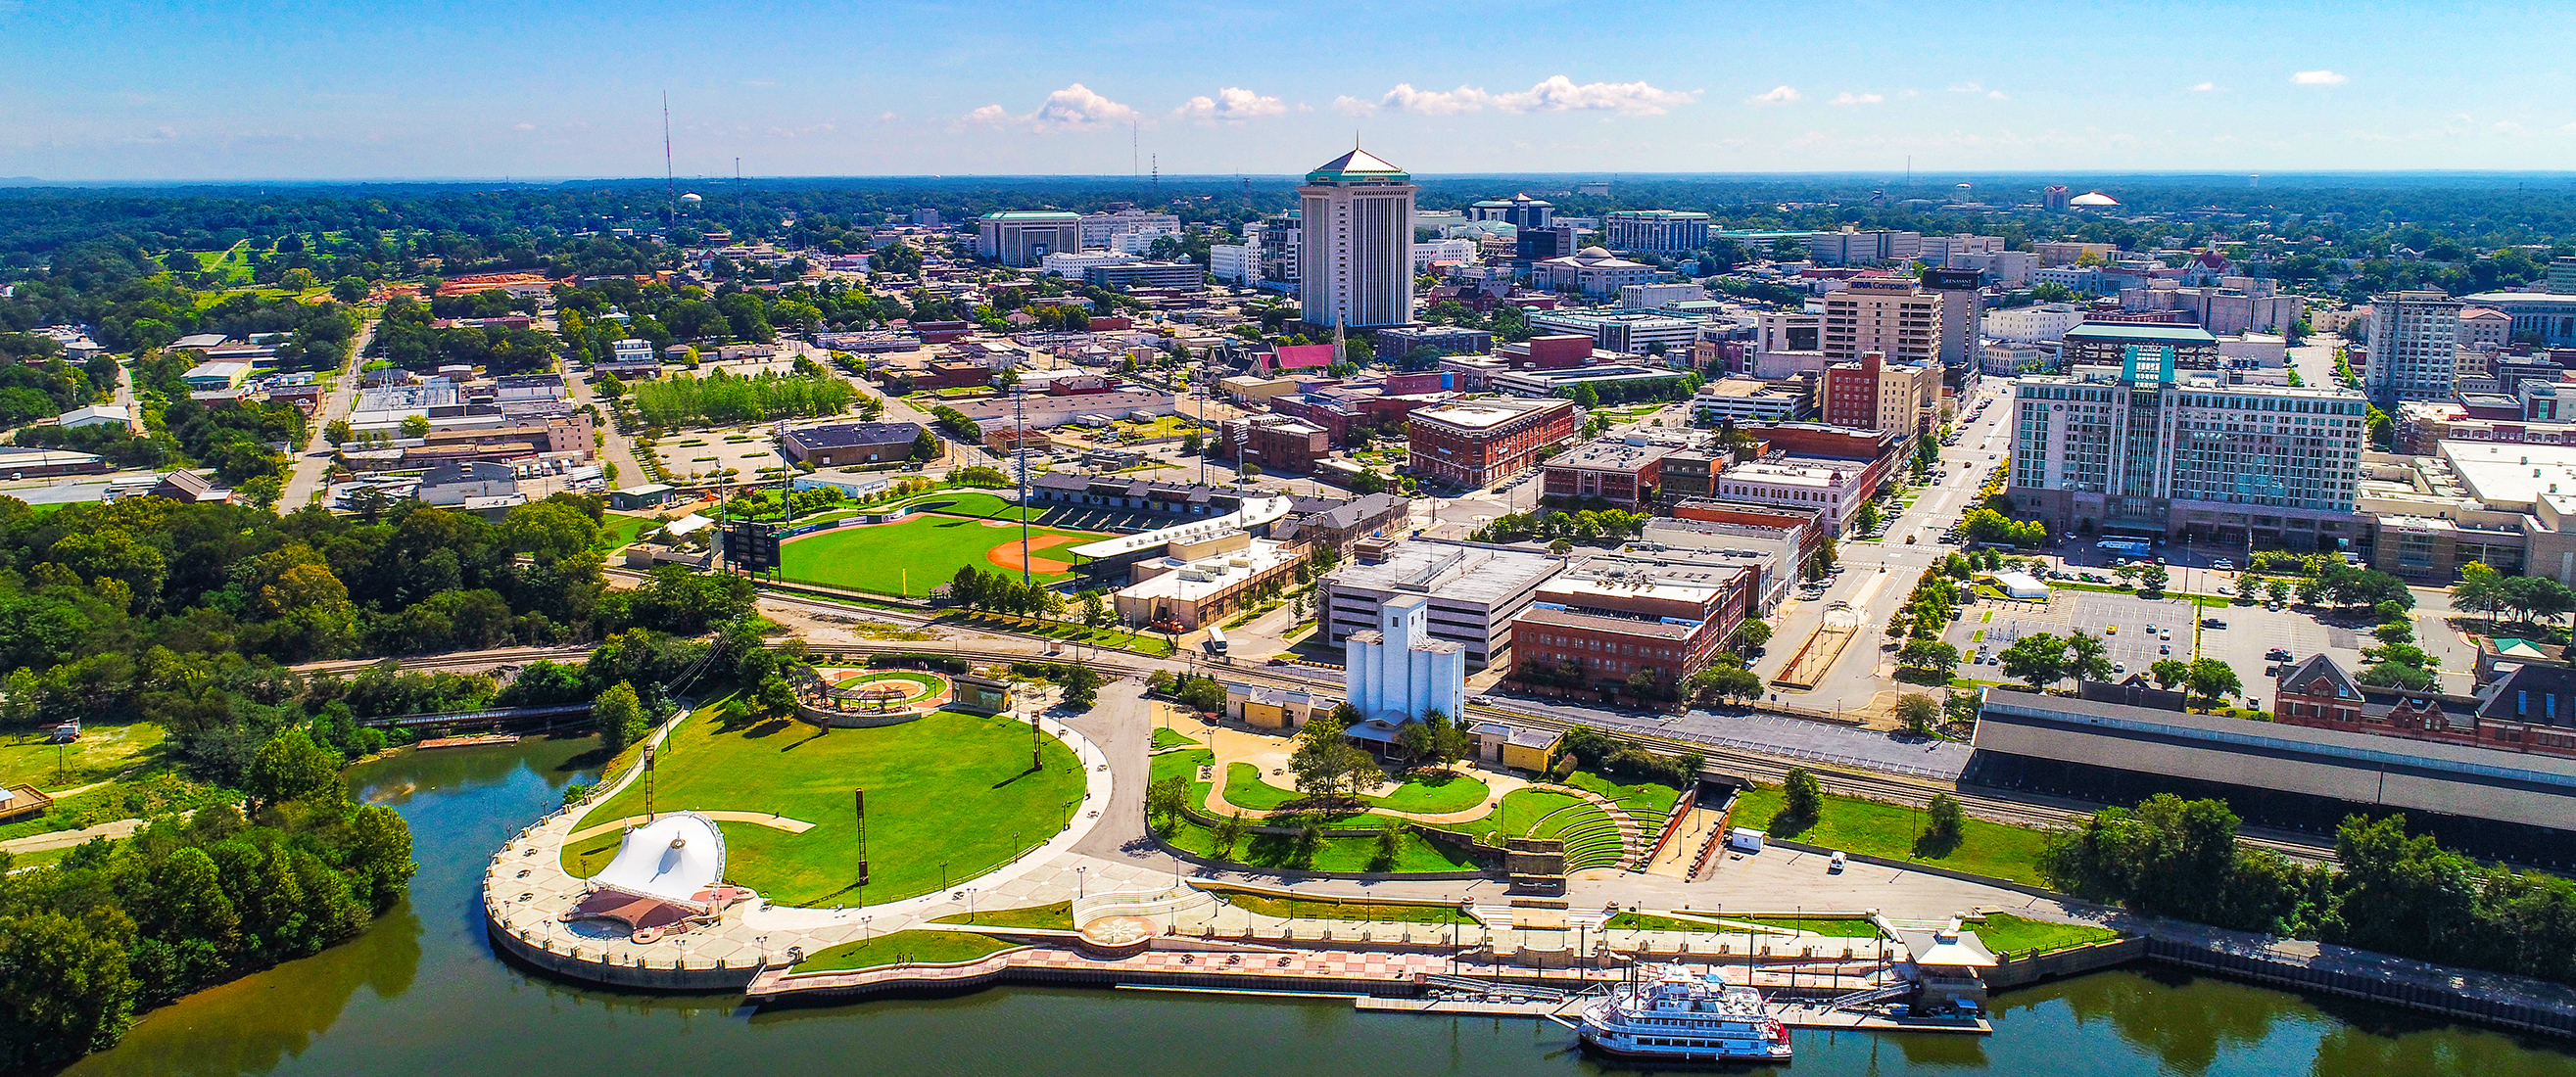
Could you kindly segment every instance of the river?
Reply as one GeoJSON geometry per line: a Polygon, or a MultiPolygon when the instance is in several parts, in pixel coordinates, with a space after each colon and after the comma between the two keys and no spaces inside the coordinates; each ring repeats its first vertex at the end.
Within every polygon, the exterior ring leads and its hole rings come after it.
{"type": "MultiPolygon", "coordinates": [[[[404,754],[353,770],[353,789],[366,801],[391,805],[411,822],[420,869],[409,900],[353,943],[188,998],[144,1016],[120,1045],[65,1070],[77,1077],[609,1073],[942,1075],[946,1074],[1147,1075],[1470,1074],[1492,1077],[1600,1072],[1570,1050],[1571,1035],[1556,1024],[1356,1014],[1346,1004],[1089,990],[1005,989],[950,999],[749,1012],[729,997],[643,996],[581,989],[521,971],[498,960],[482,940],[477,892],[482,864],[514,830],[559,803],[564,785],[591,777],[572,765],[587,741],[528,740],[515,746],[404,754]]],[[[2386,1077],[2576,1075],[2576,1047],[2418,1018],[2398,1011],[2150,969],[2101,973],[1999,996],[1993,1037],[1797,1033],[1795,1072],[1824,1074],[2283,1075],[2386,1077]]]]}

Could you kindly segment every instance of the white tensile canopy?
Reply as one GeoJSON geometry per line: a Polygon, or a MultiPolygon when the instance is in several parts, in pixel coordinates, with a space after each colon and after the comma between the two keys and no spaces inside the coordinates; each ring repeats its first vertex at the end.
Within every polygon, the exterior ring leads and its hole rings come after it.
{"type": "Polygon", "coordinates": [[[594,887],[704,911],[707,905],[698,895],[721,882],[726,862],[722,834],[714,823],[701,815],[684,812],[663,815],[626,833],[613,860],[590,880],[594,887]]]}

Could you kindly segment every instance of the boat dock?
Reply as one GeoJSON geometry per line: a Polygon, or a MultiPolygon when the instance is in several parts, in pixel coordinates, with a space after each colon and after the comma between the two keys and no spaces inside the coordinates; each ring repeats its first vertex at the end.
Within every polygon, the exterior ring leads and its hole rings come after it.
{"type": "MultiPolygon", "coordinates": [[[[1897,1018],[1878,1013],[1827,1009],[1818,1004],[1771,1004],[1772,1016],[1792,1028],[1845,1031],[1990,1035],[1994,1027],[1984,1018],[1897,1018]]],[[[1357,1011],[1467,1017],[1507,1017],[1570,1023],[1584,999],[1509,1001],[1362,996],[1352,999],[1357,1011]]]]}

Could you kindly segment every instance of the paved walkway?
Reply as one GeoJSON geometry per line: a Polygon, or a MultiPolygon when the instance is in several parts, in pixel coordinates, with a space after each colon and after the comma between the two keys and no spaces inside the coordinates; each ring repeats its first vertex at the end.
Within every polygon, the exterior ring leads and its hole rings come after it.
{"type": "Polygon", "coordinates": [[[0,853],[16,854],[43,851],[80,845],[94,838],[102,837],[117,839],[128,837],[142,829],[149,821],[138,818],[133,818],[108,822],[81,829],[45,833],[0,841],[0,853]]]}

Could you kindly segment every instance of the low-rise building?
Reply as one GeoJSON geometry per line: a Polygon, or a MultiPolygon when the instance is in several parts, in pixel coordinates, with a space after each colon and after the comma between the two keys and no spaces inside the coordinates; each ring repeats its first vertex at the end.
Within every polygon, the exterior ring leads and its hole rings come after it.
{"type": "Polygon", "coordinates": [[[1616,257],[1603,247],[1591,246],[1573,254],[1536,261],[1531,268],[1530,281],[1532,287],[1549,291],[1576,293],[1594,297],[1615,295],[1622,287],[1632,284],[1652,283],[1662,275],[1657,267],[1616,257]]]}
{"type": "Polygon", "coordinates": [[[1754,378],[1729,376],[1704,383],[1690,401],[1691,421],[1696,425],[1713,427],[1728,423],[1770,423],[1796,420],[1806,408],[1807,396],[1793,385],[1754,378]]]}
{"type": "Polygon", "coordinates": [[[1526,471],[1537,463],[1540,451],[1572,438],[1580,425],[1572,401],[1551,398],[1521,400],[1483,399],[1413,412],[1409,418],[1409,473],[1426,480],[1473,488],[1484,487],[1526,471]]]}
{"type": "Polygon", "coordinates": [[[1591,337],[1597,348],[1627,355],[1685,355],[1705,324],[1703,319],[1677,316],[1668,312],[1633,309],[1603,310],[1562,310],[1528,312],[1527,319],[1532,329],[1591,337]]]}
{"type": "Polygon", "coordinates": [[[860,422],[827,424],[791,429],[780,437],[780,448],[791,460],[815,467],[830,467],[893,462],[909,459],[923,427],[912,423],[860,422]]]}
{"type": "Polygon", "coordinates": [[[2275,681],[2275,722],[2493,749],[2500,751],[2576,758],[2576,671],[2559,664],[2532,662],[2502,666],[2499,677],[2474,695],[2370,686],[2358,682],[2327,655],[2316,654],[2294,664],[2284,663],[2275,681]]]}
{"type": "Polygon", "coordinates": [[[1163,556],[1139,560],[1129,566],[1133,582],[1114,593],[1114,609],[1122,621],[1131,625],[1176,625],[1186,632],[1221,620],[1249,604],[1249,596],[1265,583],[1290,576],[1305,557],[1304,546],[1253,538],[1242,530],[1231,530],[1205,538],[1167,542],[1163,556]]]}
{"type": "Polygon", "coordinates": [[[519,475],[515,469],[503,464],[485,461],[456,461],[438,464],[424,473],[418,488],[418,499],[425,504],[444,507],[458,507],[490,499],[519,497],[519,475]]]}
{"type": "Polygon", "coordinates": [[[1616,441],[1602,441],[1584,445],[1549,458],[1543,465],[1543,490],[1546,496],[1581,500],[1597,498],[1625,511],[1651,511],[1658,495],[1660,464],[1671,450],[1649,445],[1631,445],[1616,441]]]}
{"type": "Polygon", "coordinates": [[[1224,420],[1214,450],[1220,459],[1235,460],[1257,465],[1267,474],[1309,474],[1318,461],[1331,455],[1330,437],[1324,428],[1290,416],[1274,414],[1224,420]]]}
{"type": "Polygon", "coordinates": [[[1380,628],[1380,606],[1401,594],[1425,598],[1427,634],[1463,645],[1467,663],[1477,669],[1502,658],[1512,645],[1512,620],[1529,607],[1538,587],[1562,568],[1561,560],[1540,552],[1486,544],[1426,539],[1362,542],[1354,558],[1326,576],[1320,586],[1319,611],[1328,644],[1340,645],[1354,633],[1380,628]]]}
{"type": "Polygon", "coordinates": [[[1827,535],[1839,535],[1853,511],[1876,493],[1878,465],[1853,461],[1777,454],[1729,468],[1718,477],[1715,498],[1818,511],[1821,525],[1827,535]]]}
{"type": "Polygon", "coordinates": [[[1705,665],[1730,642],[1746,616],[1758,583],[1758,571],[1748,566],[1680,565],[1615,556],[1577,564],[1541,586],[1530,608],[1515,619],[1514,675],[1523,682],[1636,694],[1633,680],[1641,673],[1653,675],[1656,687],[1645,694],[1669,699],[1680,682],[1705,665]]]}

